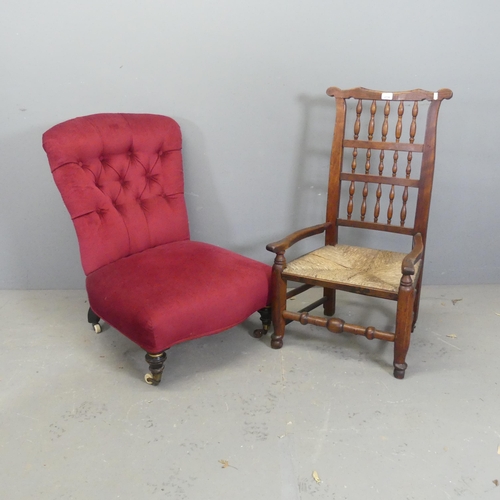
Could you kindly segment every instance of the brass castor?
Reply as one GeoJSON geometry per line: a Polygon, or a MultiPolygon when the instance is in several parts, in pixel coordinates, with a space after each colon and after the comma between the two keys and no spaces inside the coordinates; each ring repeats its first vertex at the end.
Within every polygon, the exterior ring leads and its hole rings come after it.
{"type": "Polygon", "coordinates": [[[89,307],[88,314],[88,321],[92,326],[94,330],[94,332],[98,334],[102,332],[102,328],[99,322],[101,318],[90,308],[89,307]]]}
{"type": "Polygon", "coordinates": [[[150,367],[150,372],[144,375],[144,379],[147,384],[155,386],[159,384],[161,380],[165,362],[167,357],[165,350],[164,352],[156,354],[150,353],[146,353],[145,358],[148,363],[150,367]]]}
{"type": "Polygon", "coordinates": [[[150,373],[148,373],[144,375],[145,382],[149,385],[158,385],[161,380],[161,375],[159,376],[159,380],[154,378],[154,376],[150,373]]]}
{"type": "Polygon", "coordinates": [[[252,332],[250,332],[250,335],[255,338],[260,338],[264,335],[267,334],[268,330],[267,328],[263,328],[261,329],[257,329],[252,332]]]}
{"type": "Polygon", "coordinates": [[[255,338],[260,338],[268,332],[271,324],[271,308],[268,306],[259,310],[258,310],[262,324],[262,329],[257,329],[250,333],[251,336],[255,338]]]}

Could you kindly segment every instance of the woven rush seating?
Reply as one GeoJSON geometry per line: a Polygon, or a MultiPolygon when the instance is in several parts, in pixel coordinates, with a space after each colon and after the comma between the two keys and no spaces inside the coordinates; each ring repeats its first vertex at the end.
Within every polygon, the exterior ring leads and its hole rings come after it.
{"type": "MultiPolygon", "coordinates": [[[[401,267],[406,254],[402,253],[344,245],[322,247],[288,263],[282,275],[289,278],[306,282],[310,279],[318,279],[335,284],[337,289],[348,289],[352,286],[370,288],[397,294],[401,278],[401,267]]],[[[420,266],[417,262],[416,269],[417,278],[420,266]]]]}

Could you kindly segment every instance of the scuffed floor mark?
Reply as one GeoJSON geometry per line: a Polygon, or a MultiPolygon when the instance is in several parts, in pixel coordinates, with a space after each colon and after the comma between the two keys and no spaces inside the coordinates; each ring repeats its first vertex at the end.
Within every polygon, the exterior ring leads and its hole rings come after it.
{"type": "Polygon", "coordinates": [[[329,402],[327,410],[325,414],[325,417],[323,421],[323,427],[319,430],[318,435],[319,440],[316,446],[316,450],[315,454],[313,458],[313,463],[316,463],[322,451],[324,442],[328,433],[332,402],[329,402]]]}
{"type": "Polygon", "coordinates": [[[296,456],[294,439],[294,435],[290,432],[292,429],[291,423],[287,423],[287,432],[283,438],[278,441],[280,458],[281,480],[281,500],[300,500],[300,494],[298,481],[298,477],[296,469],[296,456]]]}
{"type": "Polygon", "coordinates": [[[86,421],[90,420],[95,419],[103,414],[108,411],[106,404],[99,404],[92,401],[83,401],[79,406],[75,408],[71,411],[67,411],[62,417],[63,421],[68,421],[74,419],[80,422],[86,421]]]}
{"type": "Polygon", "coordinates": [[[441,338],[440,337],[437,333],[431,330],[428,330],[432,332],[437,338],[437,339],[446,344],[456,349],[461,351],[462,349],[446,341],[441,338]]]}

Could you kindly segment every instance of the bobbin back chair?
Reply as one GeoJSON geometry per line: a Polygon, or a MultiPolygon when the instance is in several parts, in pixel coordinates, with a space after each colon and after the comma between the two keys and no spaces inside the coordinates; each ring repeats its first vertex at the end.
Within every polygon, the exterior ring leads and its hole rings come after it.
{"type": "Polygon", "coordinates": [[[177,343],[226,330],[240,323],[257,310],[261,311],[263,330],[256,330],[255,336],[262,335],[270,324],[270,313],[268,308],[271,267],[213,245],[190,240],[184,193],[180,128],[174,120],[164,116],[145,114],[97,114],[67,121],[48,130],[43,137],[43,146],[47,154],[54,178],[76,229],[90,306],[88,319],[98,333],[101,329],[99,322],[101,318],[144,349],[151,372],[145,375],[146,382],[155,386],[160,382],[166,358],[166,350],[177,343]]]}
{"type": "Polygon", "coordinates": [[[277,242],[267,245],[267,249],[276,254],[273,269],[272,313],[274,330],[271,344],[276,350],[282,347],[286,324],[292,321],[322,326],[335,333],[348,332],[357,335],[394,342],[394,377],[404,379],[411,333],[417,321],[435,160],[437,118],[441,101],[453,97],[449,88],[433,92],[421,90],[398,92],[383,92],[359,88],[344,91],[332,86],[326,93],[336,100],[336,119],[331,153],[326,216],[325,223],[298,231],[277,242]],[[336,289],[397,301],[397,308],[394,332],[347,323],[337,317],[327,318],[335,313],[336,289]],[[412,251],[404,253],[339,244],[339,227],[346,227],[395,233],[412,237],[412,251]],[[292,245],[305,238],[325,232],[325,246],[287,263],[285,253],[292,245]],[[314,286],[324,288],[323,297],[298,312],[287,310],[287,300],[314,286]],[[308,314],[322,304],[324,316],[308,314]],[[298,282],[303,284],[287,291],[287,282],[298,282]]]}

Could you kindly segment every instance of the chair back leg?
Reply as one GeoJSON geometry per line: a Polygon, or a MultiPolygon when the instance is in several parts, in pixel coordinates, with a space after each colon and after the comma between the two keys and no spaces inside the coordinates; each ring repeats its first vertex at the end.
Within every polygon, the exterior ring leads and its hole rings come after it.
{"type": "Polygon", "coordinates": [[[324,296],[326,300],[323,305],[324,311],[325,316],[332,316],[335,314],[336,300],[336,290],[331,288],[324,288],[324,296]]]}

